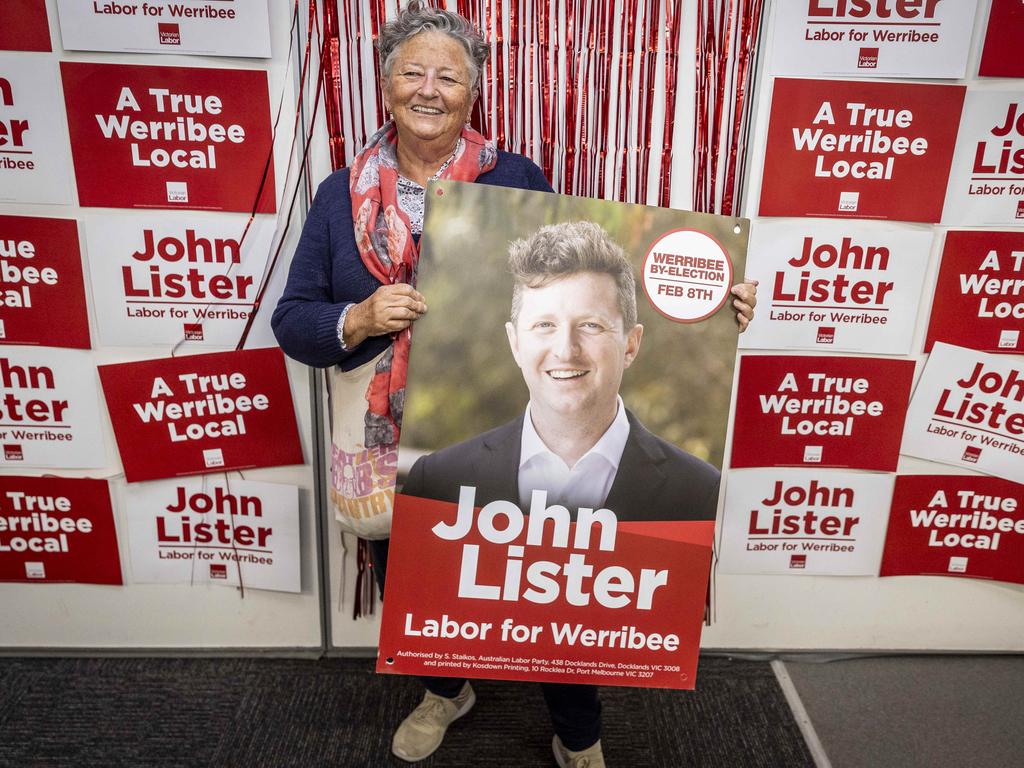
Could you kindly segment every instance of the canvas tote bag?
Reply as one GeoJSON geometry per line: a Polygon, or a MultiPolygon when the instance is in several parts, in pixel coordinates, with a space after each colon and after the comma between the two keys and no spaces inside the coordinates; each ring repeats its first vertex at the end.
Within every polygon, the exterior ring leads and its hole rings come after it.
{"type": "Polygon", "coordinates": [[[344,530],[365,539],[386,539],[390,533],[397,469],[397,445],[381,446],[366,450],[364,418],[367,411],[366,393],[378,362],[389,351],[386,350],[372,360],[350,371],[343,371],[338,365],[328,369],[331,422],[331,454],[329,460],[329,495],[336,518],[344,530]]]}

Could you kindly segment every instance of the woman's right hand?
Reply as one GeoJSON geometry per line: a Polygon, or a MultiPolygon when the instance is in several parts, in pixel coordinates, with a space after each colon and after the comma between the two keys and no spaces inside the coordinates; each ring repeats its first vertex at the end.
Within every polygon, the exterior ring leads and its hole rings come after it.
{"type": "Polygon", "coordinates": [[[382,285],[367,299],[353,306],[345,317],[343,335],[346,347],[353,348],[369,337],[393,333],[403,330],[428,311],[422,295],[408,284],[398,283],[390,285],[382,285]]]}

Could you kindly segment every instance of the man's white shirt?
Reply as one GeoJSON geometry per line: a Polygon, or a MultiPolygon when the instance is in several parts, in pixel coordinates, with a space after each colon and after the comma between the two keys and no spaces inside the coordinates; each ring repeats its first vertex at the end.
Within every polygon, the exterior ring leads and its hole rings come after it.
{"type": "Polygon", "coordinates": [[[630,429],[623,402],[619,396],[616,415],[612,423],[595,444],[571,468],[546,446],[533,425],[529,403],[526,409],[522,428],[520,462],[518,473],[518,489],[522,508],[528,510],[533,489],[548,490],[547,504],[560,504],[567,507],[574,516],[578,508],[585,507],[596,509],[603,506],[615,479],[630,429]]]}

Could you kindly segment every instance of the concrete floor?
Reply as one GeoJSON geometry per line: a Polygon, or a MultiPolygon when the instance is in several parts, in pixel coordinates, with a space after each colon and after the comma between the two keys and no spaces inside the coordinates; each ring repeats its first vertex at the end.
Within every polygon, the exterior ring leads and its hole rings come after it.
{"type": "Polygon", "coordinates": [[[822,663],[801,662],[791,657],[774,665],[785,689],[788,677],[799,701],[791,700],[799,720],[801,704],[808,722],[805,735],[820,768],[954,768],[1014,768],[1024,765],[1024,656],[893,656],[839,660],[822,663]]]}

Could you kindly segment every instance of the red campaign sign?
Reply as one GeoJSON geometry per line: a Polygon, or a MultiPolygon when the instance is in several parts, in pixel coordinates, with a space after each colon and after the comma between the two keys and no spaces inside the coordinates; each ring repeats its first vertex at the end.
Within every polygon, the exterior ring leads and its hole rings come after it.
{"type": "Polygon", "coordinates": [[[988,352],[1020,353],[1024,348],[1021,335],[1024,330],[1024,232],[949,231],[946,237],[925,345],[925,352],[930,352],[936,341],[988,352]]]}
{"type": "Polygon", "coordinates": [[[272,145],[267,79],[265,71],[186,68],[61,62],[63,86],[80,202],[81,206],[202,209],[251,212],[266,170],[266,178],[256,211],[263,214],[276,211],[273,163],[267,164],[272,145]]]}
{"type": "Polygon", "coordinates": [[[31,51],[48,52],[52,50],[45,0],[3,0],[3,18],[0,24],[0,50],[11,51],[31,51]]]}
{"type": "Polygon", "coordinates": [[[587,525],[571,522],[563,506],[564,518],[533,524],[546,519],[542,508],[527,518],[514,503],[499,500],[475,509],[475,494],[462,496],[458,504],[397,495],[377,667],[378,672],[550,682],[694,689],[713,535],[713,522],[616,522],[613,514],[587,525]]]}
{"type": "Polygon", "coordinates": [[[231,470],[304,463],[283,355],[278,347],[262,349],[176,357],[98,367],[100,377],[127,480],[131,482],[231,470]]]}
{"type": "Polygon", "coordinates": [[[915,365],[913,361],[846,357],[744,356],[740,363],[731,467],[810,466],[895,471],[915,365]]]}
{"type": "Polygon", "coordinates": [[[0,478],[0,581],[44,581],[121,585],[122,579],[116,532],[107,481],[49,477],[4,476],[0,478]]]}
{"type": "Polygon", "coordinates": [[[1021,54],[1021,41],[1024,37],[1024,2],[1020,0],[991,0],[991,9],[979,69],[979,75],[985,77],[1024,77],[1024,58],[1021,54]]]}
{"type": "Polygon", "coordinates": [[[936,223],[940,220],[965,92],[964,86],[776,78],[764,168],[759,215],[764,216],[810,216],[872,218],[936,223]]]}
{"type": "Polygon", "coordinates": [[[912,475],[897,477],[880,572],[880,576],[919,575],[937,575],[987,579],[1024,584],[1024,486],[999,478],[975,476],[912,475]]]}
{"type": "Polygon", "coordinates": [[[6,216],[0,217],[0,344],[24,344],[87,349],[91,347],[77,228],[75,220],[6,216]]]}

